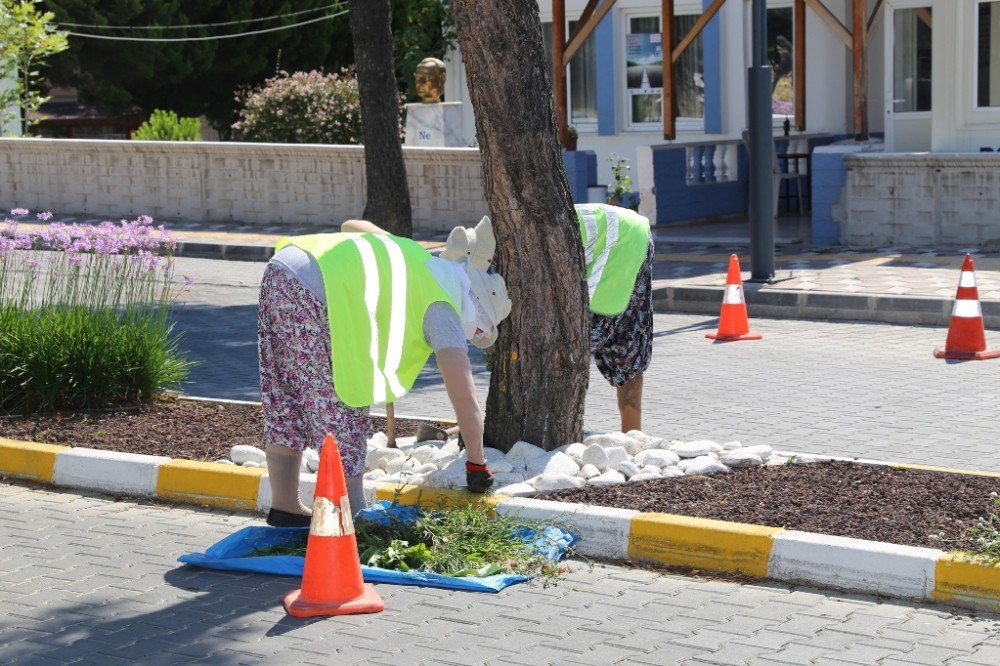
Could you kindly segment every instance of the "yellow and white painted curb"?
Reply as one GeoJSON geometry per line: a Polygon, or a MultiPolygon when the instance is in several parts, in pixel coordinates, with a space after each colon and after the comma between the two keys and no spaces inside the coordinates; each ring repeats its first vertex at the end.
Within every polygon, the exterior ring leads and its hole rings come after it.
{"type": "MultiPolygon", "coordinates": [[[[927,601],[940,601],[973,608],[1000,610],[1000,566],[935,549],[905,546],[755,525],[499,495],[474,495],[464,491],[364,482],[367,501],[383,499],[434,507],[445,507],[468,501],[488,501],[499,514],[555,522],[581,535],[576,551],[585,556],[736,574],[757,578],[927,601]]],[[[0,438],[0,475],[61,486],[121,495],[159,498],[188,504],[264,512],[270,508],[270,487],[265,469],[18,441],[0,438]]],[[[1000,478],[1000,474],[902,464],[890,464],[894,467],[980,475],[1000,478]]],[[[311,504],[316,474],[301,474],[300,490],[304,503],[311,504]]],[[[806,454],[782,453],[787,456],[814,457],[806,454]]]]}

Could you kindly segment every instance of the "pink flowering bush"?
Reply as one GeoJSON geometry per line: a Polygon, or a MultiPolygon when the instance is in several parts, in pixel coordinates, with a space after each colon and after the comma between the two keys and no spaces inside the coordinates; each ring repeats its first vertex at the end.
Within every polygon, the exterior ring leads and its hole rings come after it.
{"type": "Polygon", "coordinates": [[[244,105],[239,114],[239,120],[233,126],[246,141],[284,143],[361,144],[362,140],[361,111],[357,79],[353,72],[345,69],[338,73],[325,74],[317,71],[288,73],[283,71],[277,76],[269,79],[259,88],[240,91],[235,99],[244,105]]]}
{"type": "MultiPolygon", "coordinates": [[[[0,414],[27,413],[48,410],[89,408],[148,400],[186,377],[191,365],[178,350],[178,337],[173,334],[168,310],[178,293],[173,281],[173,251],[177,243],[163,227],[154,227],[151,218],[143,216],[133,221],[104,222],[95,227],[53,223],[40,231],[22,232],[17,222],[6,218],[0,226],[0,414]]],[[[20,217],[28,215],[28,210],[14,208],[10,215],[20,217]]],[[[37,220],[48,221],[51,213],[37,213],[37,220]]]]}

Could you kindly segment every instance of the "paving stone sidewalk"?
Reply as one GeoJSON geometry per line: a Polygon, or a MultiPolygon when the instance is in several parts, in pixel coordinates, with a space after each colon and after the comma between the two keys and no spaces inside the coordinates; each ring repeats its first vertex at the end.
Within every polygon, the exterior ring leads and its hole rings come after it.
{"type": "Polygon", "coordinates": [[[516,585],[495,595],[389,585],[376,586],[388,607],[382,614],[302,621],[286,617],[279,598],[299,585],[295,578],[204,571],[177,564],[181,553],[200,550],[255,520],[243,515],[155,505],[0,483],[0,590],[4,612],[0,617],[0,663],[5,665],[140,664],[144,666],[201,663],[223,666],[242,664],[413,664],[860,664],[941,664],[992,666],[1000,662],[1000,616],[788,586],[691,577],[574,561],[571,573],[558,586],[516,585]]]}
{"type": "MultiPolygon", "coordinates": [[[[975,256],[980,297],[984,301],[1000,301],[1000,248],[890,248],[858,249],[812,245],[802,242],[802,232],[779,233],[776,254],[776,272],[779,283],[752,288],[764,291],[929,298],[951,301],[954,297],[964,253],[969,250],[975,256]]],[[[657,252],[654,274],[655,288],[695,288],[724,286],[730,253],[741,255],[744,280],[750,277],[748,233],[745,222],[726,220],[712,223],[654,228],[657,252]]],[[[330,227],[277,225],[270,227],[232,223],[209,224],[191,221],[177,220],[163,223],[180,241],[179,256],[267,261],[278,238],[285,236],[331,231],[330,227]]],[[[414,237],[432,249],[442,247],[448,233],[418,232],[414,237]]],[[[53,218],[66,224],[98,224],[102,218],[64,215],[53,218]]],[[[26,218],[21,230],[39,227],[26,218]]],[[[793,220],[791,229],[799,230],[804,220],[793,220]]]]}

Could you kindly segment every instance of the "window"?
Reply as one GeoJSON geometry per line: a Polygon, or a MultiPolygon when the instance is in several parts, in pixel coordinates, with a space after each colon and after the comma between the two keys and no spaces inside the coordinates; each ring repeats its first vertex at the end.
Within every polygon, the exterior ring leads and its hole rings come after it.
{"type": "MultiPolygon", "coordinates": [[[[664,58],[669,62],[671,49],[663,47],[660,30],[660,18],[655,16],[629,18],[626,39],[626,86],[629,110],[629,123],[634,126],[655,123],[658,127],[663,121],[662,103],[663,67],[664,58]]],[[[676,116],[680,119],[704,119],[704,92],[702,47],[703,37],[699,35],[685,51],[674,66],[676,116]]],[[[693,26],[697,19],[696,15],[674,16],[675,39],[680,40],[693,26]]]]}
{"type": "Polygon", "coordinates": [[[769,63],[772,69],[772,114],[782,118],[794,116],[795,91],[794,86],[794,44],[793,11],[791,7],[767,9],[767,50],[769,63]]]}
{"type": "Polygon", "coordinates": [[[1000,2],[992,1],[978,4],[978,52],[977,95],[979,107],[989,107],[1000,106],[1000,2]]]}
{"type": "MultiPolygon", "coordinates": [[[[598,118],[597,112],[596,71],[596,50],[593,33],[584,43],[570,62],[567,83],[569,106],[569,123],[577,126],[596,125],[598,118]]],[[[552,22],[544,22],[542,26],[543,43],[550,72],[552,71],[552,22]]],[[[577,21],[570,21],[567,33],[567,39],[577,25],[577,21]]]]}
{"type": "Polygon", "coordinates": [[[897,113],[931,111],[931,50],[932,46],[931,9],[929,8],[898,9],[894,11],[893,26],[893,111],[897,113]]]}

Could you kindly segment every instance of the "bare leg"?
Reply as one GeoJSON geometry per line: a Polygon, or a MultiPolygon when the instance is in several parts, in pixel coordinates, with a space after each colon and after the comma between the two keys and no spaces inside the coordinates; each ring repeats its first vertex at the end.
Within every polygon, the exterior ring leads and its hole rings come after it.
{"type": "Polygon", "coordinates": [[[301,466],[302,452],[296,451],[284,446],[268,443],[265,447],[268,469],[268,476],[272,494],[271,503],[272,508],[291,513],[310,515],[312,511],[301,502],[299,495],[299,477],[301,466]]]}
{"type": "Polygon", "coordinates": [[[621,432],[627,432],[631,430],[641,430],[641,412],[643,385],[643,374],[638,374],[630,380],[617,388],[617,400],[621,418],[621,432]]]}

